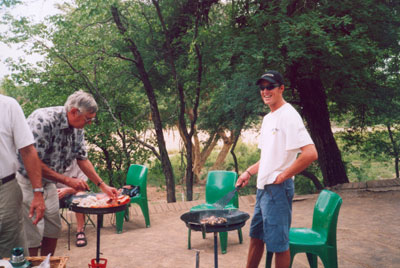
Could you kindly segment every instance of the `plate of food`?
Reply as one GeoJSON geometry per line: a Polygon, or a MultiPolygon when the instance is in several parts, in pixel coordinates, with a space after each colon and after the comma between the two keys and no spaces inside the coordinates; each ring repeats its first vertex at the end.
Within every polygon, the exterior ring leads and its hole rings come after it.
{"type": "Polygon", "coordinates": [[[89,194],[76,195],[71,197],[69,201],[70,205],[69,204],[70,209],[76,212],[82,213],[95,214],[102,214],[115,212],[124,210],[126,205],[130,202],[130,197],[126,195],[120,195],[115,199],[110,198],[110,197],[103,193],[87,193],[89,194]]]}

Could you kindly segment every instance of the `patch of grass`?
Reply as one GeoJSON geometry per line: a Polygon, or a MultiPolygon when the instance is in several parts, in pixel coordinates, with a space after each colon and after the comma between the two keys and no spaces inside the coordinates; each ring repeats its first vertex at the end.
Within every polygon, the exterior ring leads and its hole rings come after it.
{"type": "Polygon", "coordinates": [[[394,162],[386,161],[376,161],[364,159],[357,153],[352,153],[350,154],[343,154],[343,159],[345,163],[348,177],[350,182],[356,182],[374,180],[387,179],[391,179],[396,177],[394,166],[394,162]]]}

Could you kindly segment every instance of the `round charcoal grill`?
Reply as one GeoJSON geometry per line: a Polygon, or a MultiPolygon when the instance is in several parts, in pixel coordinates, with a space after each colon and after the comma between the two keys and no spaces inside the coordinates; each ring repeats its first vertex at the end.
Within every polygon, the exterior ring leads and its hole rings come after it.
{"type": "Polygon", "coordinates": [[[102,225],[103,220],[103,216],[104,214],[113,213],[125,210],[127,204],[124,204],[119,206],[103,208],[80,207],[73,203],[72,204],[73,199],[78,198],[82,198],[87,196],[89,195],[80,195],[78,196],[71,196],[66,202],[70,210],[71,210],[78,213],[89,214],[96,214],[97,216],[97,225],[96,227],[97,231],[96,252],[96,263],[99,264],[100,262],[100,229],[102,225]]]}
{"type": "Polygon", "coordinates": [[[193,211],[187,212],[181,215],[181,220],[185,222],[186,226],[192,230],[197,231],[201,231],[210,233],[213,232],[214,234],[214,264],[215,268],[219,267],[218,266],[218,239],[217,232],[225,232],[238,229],[244,226],[246,222],[250,217],[248,213],[237,210],[219,209],[213,210],[205,210],[193,211]],[[200,220],[211,216],[227,218],[227,222],[219,224],[209,225],[211,224],[201,224],[200,220]]]}

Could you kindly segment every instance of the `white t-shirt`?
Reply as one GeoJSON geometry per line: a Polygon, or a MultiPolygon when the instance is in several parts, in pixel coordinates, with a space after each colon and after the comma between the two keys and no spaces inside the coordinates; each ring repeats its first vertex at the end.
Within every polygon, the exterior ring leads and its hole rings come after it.
{"type": "Polygon", "coordinates": [[[19,166],[17,158],[17,150],[21,149],[34,143],[33,135],[27,123],[22,109],[16,100],[10,97],[6,96],[0,94],[0,178],[3,178],[16,172],[19,166]]]}
{"type": "Polygon", "coordinates": [[[290,104],[286,103],[277,110],[269,113],[264,118],[262,124],[260,137],[258,146],[261,150],[260,166],[258,171],[257,186],[258,189],[264,189],[264,185],[273,183],[278,175],[291,165],[296,159],[301,147],[309,144],[313,144],[313,142],[303,123],[302,119],[297,111],[290,104]]]}
{"type": "MultiPolygon", "coordinates": [[[[78,164],[77,163],[77,159],[73,160],[71,165],[68,167],[67,168],[63,174],[64,175],[68,177],[75,178],[83,179],[85,181],[89,180],[88,179],[88,178],[83,172],[80,168],[78,164]]],[[[56,185],[57,188],[63,188],[70,187],[66,185],[58,182],[56,185]]]]}

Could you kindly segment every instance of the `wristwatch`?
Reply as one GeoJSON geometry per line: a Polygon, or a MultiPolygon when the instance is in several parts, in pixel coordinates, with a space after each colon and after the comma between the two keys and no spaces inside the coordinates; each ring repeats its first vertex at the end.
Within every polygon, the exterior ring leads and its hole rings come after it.
{"type": "Polygon", "coordinates": [[[33,192],[36,193],[34,192],[39,192],[44,193],[44,188],[42,187],[40,188],[33,188],[33,192]]]}

